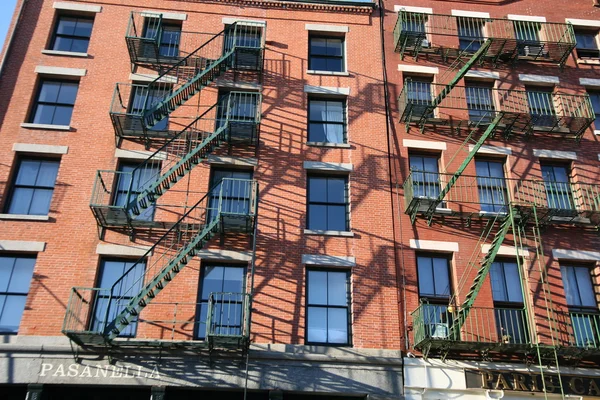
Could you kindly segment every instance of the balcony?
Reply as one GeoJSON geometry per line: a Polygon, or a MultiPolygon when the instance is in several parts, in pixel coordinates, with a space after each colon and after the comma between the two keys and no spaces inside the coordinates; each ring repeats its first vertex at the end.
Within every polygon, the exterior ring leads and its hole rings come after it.
{"type": "Polygon", "coordinates": [[[596,311],[570,311],[566,313],[559,314],[559,321],[562,327],[561,347],[559,347],[559,354],[583,357],[600,355],[600,312],[596,311]]]}
{"type": "Polygon", "coordinates": [[[582,182],[556,182],[540,180],[531,180],[509,179],[467,175],[460,175],[441,203],[438,199],[441,189],[453,178],[453,174],[412,170],[404,184],[405,212],[414,219],[419,214],[433,213],[445,217],[455,216],[462,218],[480,217],[487,218],[495,217],[499,213],[507,213],[510,207],[516,207],[522,217],[532,217],[534,205],[538,222],[556,224],[572,224],[600,226],[600,185],[582,182]]]}
{"type": "Polygon", "coordinates": [[[539,22],[519,21],[505,19],[458,17],[450,15],[414,13],[400,10],[394,30],[395,51],[403,57],[409,55],[417,59],[421,56],[439,59],[443,62],[477,51],[484,41],[489,40],[493,41],[481,60],[480,63],[490,62],[495,66],[499,63],[506,63],[518,60],[552,63],[563,66],[576,44],[576,40],[572,26],[568,24],[539,22]]]}
{"type": "Polygon", "coordinates": [[[452,329],[452,322],[456,317],[457,312],[446,305],[423,303],[411,314],[413,322],[414,347],[427,354],[430,350],[461,354],[485,353],[491,351],[496,351],[508,354],[527,353],[531,346],[527,313],[523,308],[477,307],[472,307],[460,331],[452,329]]]}
{"type": "MultiPolygon", "coordinates": [[[[138,317],[129,323],[128,330],[123,332],[120,337],[109,343],[115,346],[154,347],[158,346],[179,347],[198,349],[225,349],[229,350],[244,349],[249,345],[250,317],[250,293],[227,293],[210,293],[208,302],[195,303],[185,302],[149,302],[138,317]]],[[[124,305],[120,305],[111,288],[88,288],[76,287],[72,289],[63,326],[63,333],[80,345],[108,345],[105,335],[112,320],[124,305]]]]}
{"type": "Polygon", "coordinates": [[[561,137],[573,138],[579,140],[596,118],[588,95],[571,95],[571,94],[498,89],[490,87],[470,86],[455,86],[436,108],[432,106],[434,99],[445,89],[445,85],[407,80],[398,98],[400,121],[405,123],[408,131],[411,124],[415,124],[423,130],[425,126],[461,128],[459,127],[487,126],[500,112],[503,116],[496,130],[506,136],[513,134],[523,134],[527,137],[535,133],[551,134],[561,137]]]}

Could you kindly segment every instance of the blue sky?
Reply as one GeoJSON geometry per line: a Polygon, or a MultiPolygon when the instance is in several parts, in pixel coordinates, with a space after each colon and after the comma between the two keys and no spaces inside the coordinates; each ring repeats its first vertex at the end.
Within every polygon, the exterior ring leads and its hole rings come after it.
{"type": "Polygon", "coordinates": [[[3,46],[6,36],[12,17],[17,0],[0,0],[0,44],[1,44],[0,48],[3,46]]]}

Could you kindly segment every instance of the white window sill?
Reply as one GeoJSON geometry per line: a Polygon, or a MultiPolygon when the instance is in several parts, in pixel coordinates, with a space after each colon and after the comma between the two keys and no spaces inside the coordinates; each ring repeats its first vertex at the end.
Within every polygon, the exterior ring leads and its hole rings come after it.
{"type": "Polygon", "coordinates": [[[71,126],[59,125],[43,124],[27,123],[21,123],[20,125],[22,128],[31,129],[55,130],[65,131],[69,131],[71,130],[71,126]]]}
{"type": "Polygon", "coordinates": [[[349,76],[349,73],[347,72],[326,71],[314,70],[307,70],[307,74],[316,75],[323,75],[342,76],[349,76]]]}
{"type": "Polygon", "coordinates": [[[596,65],[600,65],[600,59],[577,59],[577,64],[581,64],[596,65]]]}
{"type": "Polygon", "coordinates": [[[42,50],[42,54],[60,56],[66,56],[77,57],[86,58],[88,57],[88,53],[76,52],[65,51],[49,50],[42,50]]]}
{"type": "Polygon", "coordinates": [[[600,130],[594,130],[594,134],[596,135],[600,135],[600,130]]]}
{"type": "Polygon", "coordinates": [[[12,214],[0,214],[0,220],[18,220],[39,221],[49,221],[49,216],[47,215],[32,215],[12,214]]]}
{"type": "Polygon", "coordinates": [[[310,235],[331,236],[353,237],[354,237],[354,233],[349,231],[339,231],[321,230],[317,230],[305,229],[304,232],[305,235],[310,235]]]}
{"type": "Polygon", "coordinates": [[[351,145],[347,143],[339,143],[319,142],[306,142],[306,146],[319,147],[342,148],[351,148],[351,145]]]}

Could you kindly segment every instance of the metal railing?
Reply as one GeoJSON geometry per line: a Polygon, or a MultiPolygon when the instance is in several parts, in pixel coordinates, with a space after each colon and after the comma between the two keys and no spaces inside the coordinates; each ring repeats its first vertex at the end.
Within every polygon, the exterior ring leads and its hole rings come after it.
{"type": "Polygon", "coordinates": [[[520,21],[494,18],[459,17],[450,15],[417,13],[400,10],[394,29],[394,41],[396,51],[403,54],[407,51],[423,52],[440,49],[444,49],[448,55],[447,49],[465,50],[473,52],[477,50],[479,45],[487,39],[491,39],[496,43],[487,51],[486,56],[508,61],[517,57],[523,59],[531,59],[558,63],[562,65],[570,53],[575,47],[576,41],[574,31],[570,24],[541,22],[520,21]]]}
{"type": "MultiPolygon", "coordinates": [[[[251,180],[225,178],[217,184],[189,210],[168,230],[162,235],[160,239],[109,288],[73,288],[64,324],[63,331],[73,335],[93,333],[104,336],[114,323],[115,319],[143,289],[148,289],[151,282],[173,264],[173,260],[191,259],[187,252],[192,251],[189,245],[194,245],[208,233],[217,230],[239,230],[243,225],[242,219],[253,219],[258,213],[258,182],[251,180]],[[103,299],[100,303],[96,299],[103,299]]],[[[134,334],[135,329],[130,323],[126,329],[126,334],[134,334]]]]}
{"type": "Polygon", "coordinates": [[[446,85],[407,80],[398,98],[401,121],[407,123],[420,121],[438,123],[469,120],[473,123],[490,123],[499,112],[505,113],[505,118],[500,122],[502,126],[512,125],[514,131],[526,131],[534,129],[545,131],[581,135],[594,122],[595,116],[589,95],[575,95],[558,92],[553,93],[474,86],[456,86],[441,102],[434,110],[432,106],[434,100],[444,89],[446,85]]]}
{"type": "MultiPolygon", "coordinates": [[[[600,185],[578,181],[570,182],[559,182],[540,180],[530,180],[499,178],[469,175],[461,175],[445,197],[445,207],[458,211],[462,205],[469,204],[479,205],[479,211],[496,212],[507,212],[509,205],[533,206],[564,211],[570,211],[587,216],[600,213],[600,185]]],[[[423,209],[417,211],[425,211],[430,201],[435,200],[439,194],[441,189],[454,175],[450,173],[442,173],[412,170],[404,183],[405,210],[409,212],[423,203],[423,209]]],[[[468,212],[473,212],[472,207],[468,212]]]]}
{"type": "Polygon", "coordinates": [[[596,350],[600,350],[600,312],[569,311],[566,323],[568,337],[567,346],[582,348],[588,350],[592,349],[596,350]]]}
{"type": "Polygon", "coordinates": [[[451,329],[451,325],[456,315],[456,311],[445,305],[422,303],[411,315],[413,319],[414,345],[417,349],[425,342],[446,342],[450,341],[456,343],[464,342],[468,344],[476,343],[485,344],[527,345],[531,343],[528,326],[526,311],[522,308],[490,307],[472,307],[460,331],[451,329]]]}
{"type": "Polygon", "coordinates": [[[212,338],[249,337],[250,323],[250,294],[244,293],[222,292],[214,292],[209,294],[208,303],[208,310],[206,324],[206,338],[212,338]]]}

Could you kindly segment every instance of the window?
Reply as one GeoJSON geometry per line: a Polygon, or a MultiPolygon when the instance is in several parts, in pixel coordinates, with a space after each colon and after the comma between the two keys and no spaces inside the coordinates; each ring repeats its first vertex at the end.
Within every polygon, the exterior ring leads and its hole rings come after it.
{"type": "Polygon", "coordinates": [[[476,160],[476,169],[479,200],[482,211],[491,212],[506,212],[507,194],[503,168],[505,163],[498,161],[476,160]]]}
{"type": "Polygon", "coordinates": [[[339,72],[345,72],[344,57],[344,39],[337,37],[321,37],[311,36],[309,39],[309,70],[339,72]]]}
{"type": "Polygon", "coordinates": [[[64,15],[58,17],[55,28],[51,46],[51,50],[60,51],[86,53],[88,49],[90,39],[93,25],[93,18],[77,16],[68,16],[64,15]]]}
{"type": "Polygon", "coordinates": [[[425,34],[425,24],[427,20],[427,16],[426,14],[410,12],[402,12],[401,16],[402,20],[402,32],[419,36],[425,34]]]}
{"type": "Polygon", "coordinates": [[[404,84],[406,88],[407,110],[404,112],[410,112],[412,116],[419,118],[423,116],[427,118],[433,118],[434,114],[431,105],[433,99],[432,90],[432,78],[420,77],[405,77],[404,84]]]}
{"type": "Polygon", "coordinates": [[[220,203],[222,214],[239,215],[248,215],[250,212],[250,206],[253,187],[252,176],[254,172],[246,170],[237,170],[215,169],[211,171],[210,186],[211,190],[209,202],[209,222],[218,215],[220,203]]]}
{"type": "Polygon", "coordinates": [[[491,123],[495,116],[495,109],[493,97],[493,83],[480,82],[482,83],[467,82],[465,87],[467,104],[469,115],[469,121],[476,123],[491,123]]]}
{"type": "Polygon", "coordinates": [[[457,17],[457,21],[459,41],[459,49],[464,51],[475,52],[480,48],[484,41],[484,36],[483,32],[485,21],[479,18],[457,17]]]}
{"type": "MultiPolygon", "coordinates": [[[[158,43],[158,55],[162,57],[174,58],[179,56],[179,49],[181,34],[181,25],[160,23],[160,27],[162,28],[160,38],[160,43],[158,43]]],[[[159,32],[159,23],[157,18],[146,18],[144,25],[144,33],[143,37],[155,39],[159,32]]]]}
{"type": "MultiPolygon", "coordinates": [[[[94,310],[91,322],[91,330],[97,332],[104,332],[108,325],[123,311],[130,300],[140,292],[144,284],[144,277],[146,265],[145,261],[134,261],[119,259],[106,259],[101,261],[97,287],[107,289],[106,291],[98,291],[94,303],[94,310]]],[[[119,336],[124,337],[135,337],[137,326],[137,318],[121,331],[119,336]]]]}
{"type": "Polygon", "coordinates": [[[59,125],[68,126],[70,123],[78,88],[78,82],[51,80],[45,79],[41,81],[33,108],[32,117],[30,122],[37,124],[59,125]]]}
{"type": "Polygon", "coordinates": [[[350,273],[346,271],[318,270],[307,270],[307,296],[306,343],[339,344],[350,344],[350,273]]]}
{"type": "Polygon", "coordinates": [[[437,338],[447,338],[449,334],[449,330],[452,319],[447,307],[450,297],[450,286],[449,261],[447,257],[419,255],[417,257],[417,267],[419,291],[419,295],[422,305],[422,315],[426,336],[437,338]]]}
{"type": "Polygon", "coordinates": [[[230,121],[247,122],[255,122],[257,115],[257,108],[258,94],[250,92],[238,92],[220,91],[218,96],[217,111],[217,128],[222,127],[229,116],[230,121]]]}
{"type": "Polygon", "coordinates": [[[595,122],[594,126],[595,130],[600,130],[600,92],[594,91],[590,91],[589,93],[588,91],[592,105],[595,115],[595,122]]]}
{"type": "Polygon", "coordinates": [[[576,49],[578,58],[600,58],[600,53],[598,45],[597,37],[598,31],[594,31],[575,29],[576,45],[576,49]]]}
{"type": "Polygon", "coordinates": [[[309,99],[309,118],[308,141],[313,142],[340,143],[345,143],[346,123],[346,105],[344,100],[309,99]]]}
{"type": "Polygon", "coordinates": [[[558,209],[564,209],[569,210],[574,208],[574,206],[569,176],[569,172],[567,166],[549,164],[551,165],[541,164],[541,170],[545,188],[548,206],[549,208],[558,209]]]}
{"type": "MultiPolygon", "coordinates": [[[[115,194],[113,200],[113,206],[125,207],[130,202],[134,201],[140,193],[159,177],[160,171],[160,165],[151,163],[145,164],[140,168],[138,168],[139,164],[123,162],[119,164],[119,173],[117,176],[115,194]]],[[[156,204],[151,204],[148,208],[135,218],[136,221],[153,221],[156,204]]]]}
{"type": "Polygon", "coordinates": [[[34,256],[17,256],[2,255],[0,258],[0,333],[4,334],[11,333],[17,333],[19,328],[20,322],[23,314],[36,259],[34,256]]]}
{"type": "Polygon", "coordinates": [[[224,45],[224,54],[236,47],[235,68],[239,69],[254,70],[260,69],[262,65],[262,60],[261,53],[256,51],[262,47],[262,27],[258,26],[237,26],[229,25],[225,32],[224,45]]]}
{"type": "Polygon", "coordinates": [[[195,334],[198,339],[206,339],[209,298],[212,294],[215,305],[214,312],[212,316],[211,331],[217,334],[228,335],[242,335],[243,311],[246,299],[245,292],[245,268],[240,266],[211,265],[202,267],[198,309],[197,313],[198,317],[195,334]]]}
{"type": "Polygon", "coordinates": [[[349,231],[348,210],[348,177],[332,176],[308,175],[308,207],[307,228],[311,230],[338,231],[349,231]]]}
{"type": "Polygon", "coordinates": [[[592,276],[590,268],[586,266],[563,266],[561,268],[561,272],[567,303],[569,309],[574,338],[575,345],[581,347],[592,347],[596,348],[600,347],[600,316],[598,312],[597,298],[592,280],[592,276]]]}
{"type": "Polygon", "coordinates": [[[529,341],[526,316],[524,309],[524,305],[521,282],[522,281],[517,262],[493,262],[491,268],[490,273],[494,306],[494,310],[498,339],[504,343],[527,344],[529,341]]]}
{"type": "Polygon", "coordinates": [[[49,211],[60,161],[56,160],[27,158],[22,158],[18,160],[18,165],[16,175],[8,203],[7,210],[8,214],[33,215],[47,215],[49,211]]]}
{"type": "MultiPolygon", "coordinates": [[[[171,94],[171,89],[163,88],[150,88],[145,85],[134,84],[132,87],[132,93],[128,113],[138,116],[139,115],[143,115],[146,110],[147,109],[160,102],[171,94]]],[[[151,129],[153,131],[166,131],[168,127],[168,116],[155,124],[151,129]]],[[[135,119],[130,121],[134,124],[139,124],[139,120],[135,119]]],[[[142,129],[140,125],[137,129],[142,129]]],[[[137,127],[132,127],[130,128],[134,129],[137,127]]]]}
{"type": "Polygon", "coordinates": [[[438,168],[438,156],[418,155],[409,155],[409,164],[411,172],[413,187],[413,194],[415,198],[422,198],[433,199],[437,198],[440,192],[440,178],[438,168]]]}
{"type": "Polygon", "coordinates": [[[528,21],[513,21],[513,25],[515,32],[515,36],[517,40],[519,56],[537,57],[548,54],[544,48],[544,46],[540,41],[541,23],[528,21]]]}
{"type": "Polygon", "coordinates": [[[532,118],[533,125],[540,127],[553,127],[557,122],[556,112],[554,107],[553,96],[553,88],[547,88],[537,87],[535,88],[526,88],[526,92],[529,109],[530,114],[532,118]]]}

